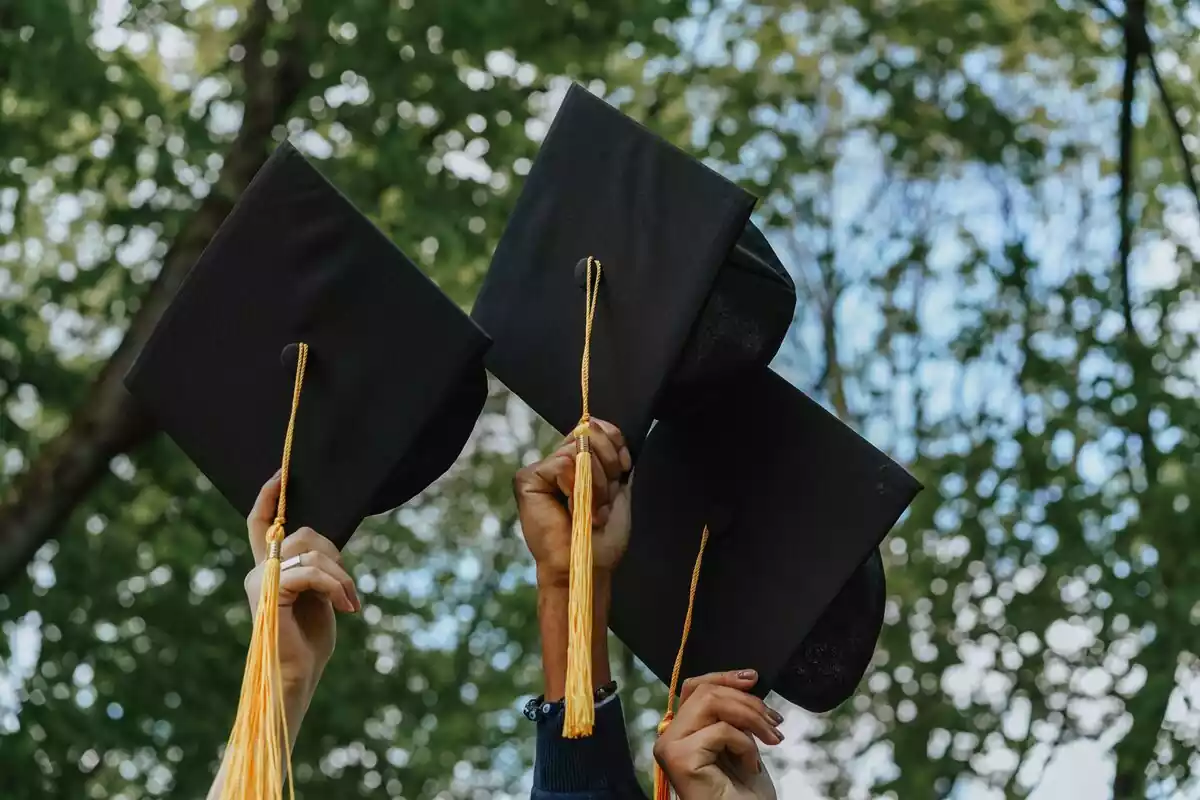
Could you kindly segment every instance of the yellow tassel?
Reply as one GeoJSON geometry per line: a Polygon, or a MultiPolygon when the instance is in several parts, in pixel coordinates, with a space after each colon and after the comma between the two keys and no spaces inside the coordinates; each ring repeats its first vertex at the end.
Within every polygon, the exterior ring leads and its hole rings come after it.
{"type": "MultiPolygon", "coordinates": [[[[657,735],[661,736],[672,722],[674,715],[674,700],[677,693],[683,658],[692,623],[694,606],[703,557],[709,538],[709,529],[705,525],[694,564],[691,580],[686,613],[680,642],[673,668],[670,684],[668,688],[667,709],[657,728],[657,735]]],[[[671,787],[660,765],[656,761],[654,769],[654,800],[670,800],[671,787]]]]}
{"type": "Polygon", "coordinates": [[[592,462],[589,442],[590,428],[589,400],[590,350],[593,323],[600,282],[601,266],[599,261],[589,257],[587,261],[586,312],[585,335],[581,367],[582,416],[574,432],[577,442],[574,484],[572,498],[572,532],[569,575],[569,627],[563,737],[571,739],[592,735],[595,714],[593,694],[591,640],[593,623],[592,480],[592,462]]]}
{"type": "Polygon", "coordinates": [[[594,722],[591,640],[593,623],[592,590],[593,555],[592,546],[592,466],[586,426],[582,425],[576,429],[578,448],[576,457],[570,561],[569,598],[569,630],[565,701],[564,738],[590,737],[594,722]]]}
{"type": "Polygon", "coordinates": [[[308,352],[307,344],[300,344],[291,413],[286,434],[276,517],[266,536],[268,552],[263,568],[262,582],[236,718],[227,744],[228,758],[226,777],[219,800],[279,800],[283,795],[283,777],[286,771],[289,798],[295,797],[279,648],[279,622],[280,554],[285,532],[286,495],[295,422],[308,352]]]}
{"type": "MultiPolygon", "coordinates": [[[[654,769],[654,800],[670,800],[671,792],[671,786],[661,766],[656,761],[654,769]]],[[[659,724],[657,730],[658,735],[661,736],[673,719],[673,713],[669,710],[659,724]]]]}

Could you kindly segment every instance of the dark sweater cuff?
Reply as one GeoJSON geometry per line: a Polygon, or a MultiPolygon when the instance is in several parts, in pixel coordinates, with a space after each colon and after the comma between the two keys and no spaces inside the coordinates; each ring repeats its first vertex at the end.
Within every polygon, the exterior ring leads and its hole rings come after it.
{"type": "Polygon", "coordinates": [[[586,797],[592,794],[623,797],[637,783],[628,744],[620,698],[614,697],[596,707],[593,736],[579,739],[567,739],[562,736],[563,712],[561,704],[556,704],[551,713],[543,714],[537,723],[537,740],[534,773],[534,793],[570,794],[586,797]]]}

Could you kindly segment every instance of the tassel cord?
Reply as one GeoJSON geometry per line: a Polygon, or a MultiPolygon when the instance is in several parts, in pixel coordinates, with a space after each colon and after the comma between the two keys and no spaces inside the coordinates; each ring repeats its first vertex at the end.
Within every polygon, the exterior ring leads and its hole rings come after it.
{"type": "MultiPolygon", "coordinates": [[[[693,612],[703,558],[709,538],[709,528],[704,527],[691,578],[687,607],[680,643],[674,664],[670,684],[668,688],[667,709],[657,728],[657,735],[662,736],[674,718],[674,701],[677,693],[684,654],[693,619],[693,612]]],[[[671,788],[668,780],[661,766],[656,761],[654,771],[654,800],[670,800],[671,788]]]]}

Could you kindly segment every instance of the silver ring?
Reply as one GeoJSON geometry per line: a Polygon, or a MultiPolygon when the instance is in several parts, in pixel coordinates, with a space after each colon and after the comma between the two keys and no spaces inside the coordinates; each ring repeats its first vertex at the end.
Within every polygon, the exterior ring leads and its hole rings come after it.
{"type": "Polygon", "coordinates": [[[302,558],[303,554],[299,554],[288,559],[282,562],[280,566],[281,572],[302,565],[302,558]]]}

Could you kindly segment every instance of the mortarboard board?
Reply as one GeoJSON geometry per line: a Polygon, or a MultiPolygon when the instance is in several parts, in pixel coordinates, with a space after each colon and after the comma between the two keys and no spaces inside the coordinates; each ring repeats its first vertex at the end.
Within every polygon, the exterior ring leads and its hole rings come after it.
{"type": "Polygon", "coordinates": [[[292,146],[284,142],[264,164],[187,277],[126,380],[127,388],[239,512],[248,513],[262,484],[279,468],[296,370],[296,343],[305,342],[308,350],[291,457],[287,528],[310,526],[342,547],[364,517],[400,506],[443,474],[463,449],[487,396],[482,358],[489,337],[292,146]]]}
{"type": "Polygon", "coordinates": [[[495,253],[471,314],[495,341],[485,360],[490,371],[559,431],[570,431],[580,418],[582,398],[578,378],[585,331],[585,267],[589,256],[603,265],[593,324],[590,360],[590,406],[595,415],[619,426],[635,458],[652,421],[708,384],[771,361],[792,321],[795,304],[794,283],[760,231],[748,220],[755,201],[748,193],[580,87],[573,84],[554,119],[495,253]]]}
{"type": "Polygon", "coordinates": [[[682,658],[683,676],[748,667],[759,671],[758,693],[773,690],[792,702],[818,713],[836,706],[853,692],[870,662],[883,618],[885,584],[878,546],[921,488],[907,471],[769,368],[713,390],[651,430],[639,463],[629,548],[615,574],[610,627],[663,682],[670,682],[688,609],[692,573],[705,528],[710,529],[695,589],[690,628],[682,658]]]}

